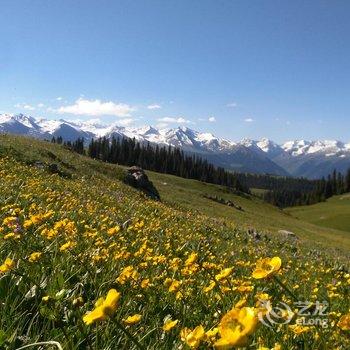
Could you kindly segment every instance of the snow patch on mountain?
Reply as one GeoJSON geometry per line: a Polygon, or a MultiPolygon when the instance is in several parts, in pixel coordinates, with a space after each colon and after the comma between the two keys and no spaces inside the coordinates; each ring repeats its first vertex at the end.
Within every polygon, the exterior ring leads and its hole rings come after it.
{"type": "Polygon", "coordinates": [[[295,156],[308,155],[321,153],[329,157],[332,156],[340,155],[344,152],[349,152],[350,148],[342,142],[334,140],[319,140],[313,141],[299,140],[294,141],[289,141],[283,144],[282,147],[286,153],[291,154],[289,155],[295,156]]]}

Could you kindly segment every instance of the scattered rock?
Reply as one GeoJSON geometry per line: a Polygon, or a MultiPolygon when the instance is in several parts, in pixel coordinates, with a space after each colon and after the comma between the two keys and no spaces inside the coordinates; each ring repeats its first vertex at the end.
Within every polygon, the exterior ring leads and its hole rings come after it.
{"type": "Polygon", "coordinates": [[[230,200],[226,200],[215,195],[216,196],[210,196],[212,195],[204,194],[206,195],[202,195],[206,198],[215,201],[215,202],[229,206],[241,211],[244,211],[242,207],[236,204],[230,200]]]}
{"type": "Polygon", "coordinates": [[[53,163],[48,165],[48,169],[51,173],[56,174],[60,173],[58,166],[56,163],[53,163]]]}
{"type": "Polygon", "coordinates": [[[35,165],[33,166],[39,169],[43,169],[45,168],[45,164],[43,162],[39,161],[35,161],[33,165],[35,165]]]}
{"type": "Polygon", "coordinates": [[[247,232],[250,237],[256,240],[261,240],[262,236],[263,235],[254,229],[248,229],[247,232]]]}
{"type": "Polygon", "coordinates": [[[158,191],[153,184],[148,178],[148,177],[142,168],[136,166],[132,166],[132,167],[128,169],[125,177],[124,180],[125,183],[135,188],[142,190],[145,194],[151,198],[156,200],[160,200],[160,196],[158,191]]]}
{"type": "Polygon", "coordinates": [[[287,238],[298,239],[297,235],[294,232],[286,230],[280,230],[277,232],[287,238]]]}
{"type": "Polygon", "coordinates": [[[63,178],[70,179],[72,178],[72,174],[69,173],[65,171],[63,171],[59,168],[58,164],[54,163],[50,163],[52,164],[47,165],[47,170],[52,174],[56,174],[61,177],[63,178]]]}

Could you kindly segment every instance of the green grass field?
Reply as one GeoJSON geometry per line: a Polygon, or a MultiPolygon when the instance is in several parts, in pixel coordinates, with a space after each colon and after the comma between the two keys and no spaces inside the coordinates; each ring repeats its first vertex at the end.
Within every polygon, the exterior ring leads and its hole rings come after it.
{"type": "Polygon", "coordinates": [[[160,192],[162,202],[151,200],[142,193],[121,182],[126,168],[93,160],[69,151],[62,146],[26,138],[0,135],[0,349],[13,350],[28,348],[55,349],[53,341],[64,349],[77,350],[101,350],[114,349],[137,350],[207,349],[298,350],[349,349],[350,313],[349,232],[319,226],[306,222],[263,202],[255,196],[237,195],[222,187],[162,174],[147,172],[160,192]],[[318,302],[328,302],[327,328],[311,324],[298,324],[303,320],[295,309],[295,301],[306,302],[314,311],[318,302]],[[262,320],[272,311],[265,301],[276,307],[282,301],[292,309],[282,313],[280,323],[270,328],[262,320]],[[278,232],[281,228],[295,232],[300,240],[281,238],[278,232]],[[247,228],[254,228],[265,233],[259,240],[246,233],[247,228]],[[222,204],[210,198],[229,200],[241,209],[222,204]],[[59,171],[52,172],[55,163],[59,171]]]}
{"type": "Polygon", "coordinates": [[[179,207],[189,209],[195,209],[199,212],[214,218],[234,223],[239,227],[244,229],[255,228],[260,231],[278,236],[280,230],[286,230],[294,232],[304,242],[311,245],[320,244],[330,249],[335,248],[343,250],[346,252],[350,252],[350,234],[342,227],[327,227],[303,220],[297,218],[291,215],[289,211],[284,211],[262,201],[261,199],[254,196],[240,196],[230,193],[223,187],[215,185],[203,183],[198,181],[179,178],[174,176],[150,172],[148,172],[150,178],[154,183],[158,189],[163,200],[179,207]],[[230,200],[242,207],[243,211],[218,203],[204,197],[203,194],[207,194],[230,200]]]}
{"type": "Polygon", "coordinates": [[[342,194],[344,195],[335,196],[331,198],[325,202],[309,206],[304,206],[286,209],[286,212],[290,213],[294,217],[299,219],[322,227],[335,229],[348,232],[350,233],[350,194],[342,194]]]}

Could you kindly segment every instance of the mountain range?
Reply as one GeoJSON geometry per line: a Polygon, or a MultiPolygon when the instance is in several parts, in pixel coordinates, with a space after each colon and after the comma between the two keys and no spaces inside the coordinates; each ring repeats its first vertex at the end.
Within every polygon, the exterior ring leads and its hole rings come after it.
{"type": "Polygon", "coordinates": [[[201,133],[186,127],[181,127],[170,129],[158,129],[151,126],[139,127],[125,127],[115,124],[107,125],[94,121],[77,121],[38,119],[21,114],[0,114],[0,132],[24,135],[42,139],[50,139],[61,136],[66,141],[73,141],[82,137],[88,142],[93,138],[103,137],[134,138],[141,143],[148,142],[161,145],[169,145],[181,148],[186,152],[198,154],[207,159],[214,164],[234,171],[276,175],[305,177],[313,179],[328,175],[335,169],[344,173],[350,166],[350,144],[334,140],[314,141],[298,140],[288,141],[280,145],[266,138],[258,141],[246,139],[236,142],[219,138],[209,133],[201,133]]]}

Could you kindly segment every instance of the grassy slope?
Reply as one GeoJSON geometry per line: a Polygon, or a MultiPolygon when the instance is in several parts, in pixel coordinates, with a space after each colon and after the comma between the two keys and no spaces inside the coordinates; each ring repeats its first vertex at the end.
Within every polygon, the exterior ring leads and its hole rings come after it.
{"type": "Polygon", "coordinates": [[[295,232],[299,237],[312,245],[317,242],[328,247],[335,247],[349,251],[350,247],[350,234],[340,227],[339,229],[322,227],[307,222],[294,217],[288,213],[268,204],[253,196],[249,196],[246,198],[229,193],[223,187],[180,178],[173,176],[149,172],[150,177],[158,189],[163,199],[168,202],[184,208],[191,209],[195,208],[199,211],[209,216],[223,219],[227,221],[232,221],[240,227],[247,228],[253,227],[266,232],[277,234],[279,230],[287,230],[295,232]],[[203,194],[217,195],[219,197],[231,200],[236,203],[244,209],[244,211],[240,211],[231,207],[217,203],[209,199],[203,197],[203,194]]]}
{"type": "MultiPolygon", "coordinates": [[[[254,196],[243,197],[227,192],[224,187],[181,178],[174,176],[152,172],[147,172],[159,191],[163,201],[186,210],[196,210],[210,217],[223,220],[230,223],[234,223],[239,227],[246,229],[252,227],[267,233],[278,234],[278,230],[287,230],[295,232],[303,241],[311,246],[318,243],[326,247],[336,248],[348,252],[350,248],[350,234],[340,227],[333,226],[327,227],[315,226],[314,222],[297,218],[266,203],[254,196]],[[240,211],[231,207],[220,204],[203,197],[203,194],[216,195],[221,198],[228,199],[242,207],[244,211],[240,211]]],[[[49,143],[21,137],[9,136],[0,136],[0,155],[9,153],[18,160],[28,163],[33,163],[38,160],[48,164],[57,163],[62,171],[69,174],[79,174],[94,171],[115,179],[121,179],[124,167],[98,162],[66,150],[62,147],[49,143]]]]}
{"type": "Polygon", "coordinates": [[[335,229],[349,232],[350,236],[350,194],[346,194],[344,195],[336,196],[330,199],[326,202],[315,204],[315,205],[290,208],[286,211],[293,216],[301,220],[309,222],[313,224],[327,228],[333,228],[335,229]]]}
{"type": "MultiPolygon", "coordinates": [[[[301,339],[309,350],[350,347],[350,343],[336,325],[340,316],[349,310],[348,286],[350,279],[344,268],[344,256],[308,248],[305,244],[293,243],[272,237],[258,241],[251,239],[243,232],[232,227],[231,221],[241,225],[256,225],[262,229],[297,228],[309,243],[316,236],[317,228],[292,218],[254,198],[246,199],[225,192],[220,187],[158,174],[150,174],[163,196],[163,203],[152,201],[120,182],[123,168],[91,160],[70,152],[59,146],[19,137],[0,136],[0,216],[1,220],[0,245],[0,264],[10,257],[13,261],[10,270],[0,275],[0,347],[12,350],[36,341],[58,340],[65,349],[135,349],[135,339],[141,342],[144,349],[152,350],[185,348],[180,338],[180,329],[202,325],[207,330],[217,326],[223,314],[243,298],[250,307],[256,305],[262,291],[268,294],[274,303],[283,300],[292,305],[292,301],[273,279],[256,280],[251,277],[256,261],[261,257],[281,256],[282,262],[280,279],[291,287],[300,300],[331,300],[331,307],[333,326],[328,329],[312,328],[305,333],[294,332],[286,325],[280,325],[277,332],[261,325],[249,338],[249,349],[257,349],[259,344],[271,348],[276,343],[283,344],[282,349],[298,350],[301,339]],[[94,308],[95,302],[113,287],[122,294],[111,320],[105,314],[106,320],[90,327],[84,324],[82,316],[94,308]],[[244,213],[201,197],[203,193],[229,198],[244,208],[244,213]],[[72,176],[61,177],[36,167],[25,165],[37,161],[58,164],[60,171],[72,176]],[[135,314],[142,315],[141,322],[128,327],[132,342],[125,336],[120,325],[123,319],[135,314]],[[168,315],[180,323],[170,332],[165,334],[161,328],[168,315]],[[43,254],[38,261],[29,261],[33,251],[43,254]],[[195,207],[199,214],[188,209],[195,207]],[[77,298],[82,298],[77,306],[77,298]]],[[[215,340],[210,338],[206,344],[202,339],[200,349],[211,348],[215,340]]],[[[347,242],[340,232],[338,237],[347,242]]],[[[337,246],[337,241],[327,240],[337,246]]]]}

